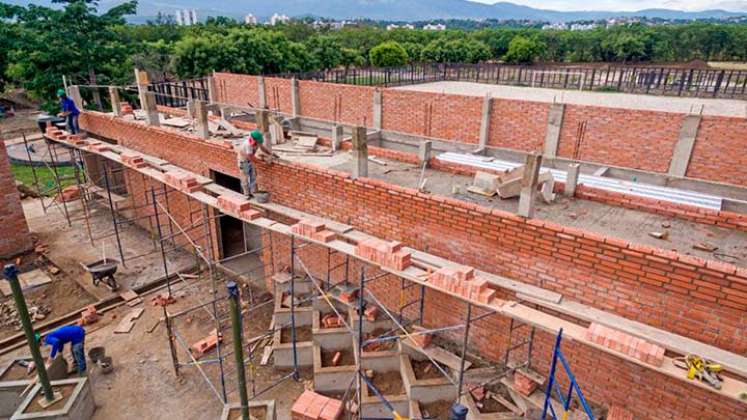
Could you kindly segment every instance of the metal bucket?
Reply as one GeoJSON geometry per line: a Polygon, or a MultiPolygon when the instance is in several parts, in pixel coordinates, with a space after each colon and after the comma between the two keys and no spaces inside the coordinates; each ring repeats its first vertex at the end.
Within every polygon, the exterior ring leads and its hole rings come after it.
{"type": "Polygon", "coordinates": [[[100,368],[102,373],[104,374],[108,374],[112,372],[113,370],[113,363],[112,358],[108,356],[104,356],[99,359],[97,364],[100,368]]]}
{"type": "Polygon", "coordinates": [[[89,348],[88,355],[90,360],[94,363],[98,363],[98,361],[105,357],[105,348],[103,347],[94,347],[90,349],[89,348]]]}

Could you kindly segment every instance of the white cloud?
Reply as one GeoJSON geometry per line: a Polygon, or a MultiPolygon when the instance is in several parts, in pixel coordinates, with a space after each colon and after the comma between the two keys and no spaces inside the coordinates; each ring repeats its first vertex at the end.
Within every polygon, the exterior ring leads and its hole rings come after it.
{"type": "MultiPolygon", "coordinates": [[[[634,11],[651,8],[665,8],[679,10],[696,11],[710,9],[721,8],[729,10],[747,11],[747,0],[597,0],[590,2],[587,0],[505,0],[514,3],[538,8],[556,10],[604,10],[627,11],[634,11]]],[[[472,0],[490,4],[494,3],[499,0],[472,0]]]]}

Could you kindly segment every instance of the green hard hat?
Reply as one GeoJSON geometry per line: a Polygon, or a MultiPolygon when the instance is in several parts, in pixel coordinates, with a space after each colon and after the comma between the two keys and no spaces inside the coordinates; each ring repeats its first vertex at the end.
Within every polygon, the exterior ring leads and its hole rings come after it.
{"type": "Polygon", "coordinates": [[[253,130],[250,135],[253,139],[259,143],[263,143],[264,139],[263,135],[262,134],[259,130],[253,130]]]}
{"type": "Polygon", "coordinates": [[[57,90],[57,96],[60,97],[67,95],[64,89],[61,88],[57,90]]]}
{"type": "Polygon", "coordinates": [[[36,343],[41,343],[41,334],[37,332],[34,335],[34,336],[36,343]]]}

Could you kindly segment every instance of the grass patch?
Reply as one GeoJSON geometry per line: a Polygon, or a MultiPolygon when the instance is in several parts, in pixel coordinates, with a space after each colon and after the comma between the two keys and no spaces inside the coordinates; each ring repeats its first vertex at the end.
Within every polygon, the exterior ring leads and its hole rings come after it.
{"type": "MultiPolygon", "coordinates": [[[[24,165],[12,163],[11,170],[16,180],[33,189],[34,187],[34,177],[33,172],[35,169],[39,184],[40,190],[48,195],[53,195],[56,193],[54,172],[45,166],[41,166],[34,168],[28,165],[24,165]]],[[[62,178],[74,175],[75,171],[74,167],[70,166],[57,167],[58,175],[62,178]]],[[[64,188],[71,185],[76,185],[76,180],[73,178],[69,179],[63,179],[61,182],[61,187],[64,188]]]]}

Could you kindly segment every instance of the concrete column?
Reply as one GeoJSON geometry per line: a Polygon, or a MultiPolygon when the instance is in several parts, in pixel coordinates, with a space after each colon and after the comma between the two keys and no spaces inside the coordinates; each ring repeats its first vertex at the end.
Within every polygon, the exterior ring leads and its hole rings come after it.
{"type": "Polygon", "coordinates": [[[296,117],[300,116],[301,111],[300,106],[300,100],[298,80],[295,78],[291,80],[291,90],[292,112],[292,117],[296,118],[296,117]]]}
{"type": "Polygon", "coordinates": [[[333,151],[337,151],[339,149],[344,137],[344,127],[341,125],[333,125],[332,130],[331,136],[332,144],[333,151]]]}
{"type": "Polygon", "coordinates": [[[430,160],[432,152],[432,141],[427,140],[420,143],[418,153],[418,157],[420,165],[422,165],[430,160]]]}
{"type": "Polygon", "coordinates": [[[148,76],[146,72],[135,68],[134,70],[135,78],[135,82],[137,86],[138,90],[138,95],[141,105],[146,101],[144,93],[147,92],[147,86],[149,82],[148,76]]]}
{"type": "Polygon", "coordinates": [[[481,122],[479,137],[479,143],[478,148],[475,152],[481,153],[485,151],[486,149],[490,133],[490,118],[492,110],[492,97],[490,93],[489,93],[484,96],[482,111],[481,122]]]}
{"type": "Polygon", "coordinates": [[[559,103],[552,103],[550,107],[548,115],[548,122],[544,144],[544,156],[551,159],[556,157],[557,153],[564,114],[565,104],[559,103]]]}
{"type": "Polygon", "coordinates": [[[257,76],[258,90],[258,101],[257,107],[262,109],[266,109],[267,107],[266,87],[265,80],[264,76],[257,76]]]}
{"type": "Polygon", "coordinates": [[[114,86],[109,86],[108,91],[109,89],[110,101],[112,106],[112,110],[115,116],[122,116],[121,107],[121,102],[118,90],[118,88],[114,86]]]}
{"type": "Polygon", "coordinates": [[[206,77],[208,89],[208,100],[210,104],[219,102],[218,93],[216,82],[214,75],[206,77]]]}
{"type": "Polygon", "coordinates": [[[82,98],[80,93],[80,89],[78,85],[72,85],[68,87],[68,95],[73,101],[78,109],[81,110],[83,109],[83,103],[82,98]]]}
{"type": "Polygon", "coordinates": [[[195,113],[195,99],[191,99],[187,101],[186,109],[187,111],[187,118],[190,119],[194,119],[196,114],[195,113]]]}
{"type": "Polygon", "coordinates": [[[374,91],[373,100],[373,128],[377,130],[382,130],[383,106],[383,92],[378,89],[374,91]]]}
{"type": "Polygon", "coordinates": [[[355,179],[361,177],[368,177],[368,161],[367,138],[367,128],[358,126],[353,128],[352,142],[353,150],[352,148],[353,158],[352,178],[355,179]]]}
{"type": "Polygon", "coordinates": [[[539,173],[541,167],[542,155],[535,153],[527,155],[521,186],[522,186],[520,196],[518,214],[524,217],[531,218],[533,217],[535,209],[536,193],[538,183],[539,173]]]}
{"type": "Polygon", "coordinates": [[[195,133],[200,137],[204,139],[208,139],[210,137],[208,121],[207,101],[198,100],[196,101],[192,101],[194,105],[194,123],[195,133]]]}
{"type": "MultiPolygon", "coordinates": [[[[269,139],[269,114],[267,110],[257,110],[256,113],[256,120],[258,129],[262,134],[265,138],[269,139]]],[[[265,144],[266,147],[271,150],[272,146],[270,141],[266,141],[265,144]]]]}
{"type": "Polygon", "coordinates": [[[701,115],[687,115],[684,119],[679,133],[678,140],[674,148],[668,173],[670,176],[685,177],[689,164],[700,124],[701,120],[701,115]]]}
{"type": "Polygon", "coordinates": [[[140,103],[142,108],[145,112],[146,118],[148,125],[155,126],[160,126],[159,114],[157,110],[156,96],[155,92],[143,92],[143,96],[144,102],[140,103]]]}
{"type": "Polygon", "coordinates": [[[574,197],[578,183],[580,173],[580,169],[581,165],[576,163],[572,163],[568,165],[567,174],[564,190],[564,195],[568,197],[574,197]]]}

